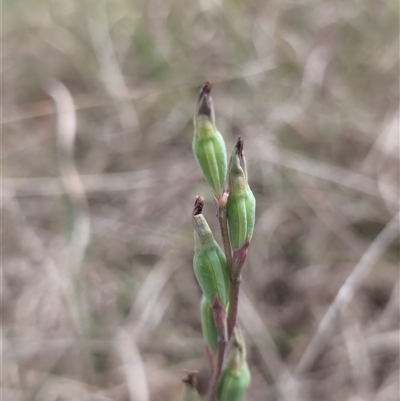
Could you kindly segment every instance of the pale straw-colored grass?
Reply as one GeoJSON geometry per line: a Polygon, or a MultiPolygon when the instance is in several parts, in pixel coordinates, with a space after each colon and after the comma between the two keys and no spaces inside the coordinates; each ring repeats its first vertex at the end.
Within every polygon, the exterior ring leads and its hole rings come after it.
{"type": "MultiPolygon", "coordinates": [[[[230,149],[239,135],[244,136],[251,186],[257,199],[257,221],[249,255],[243,274],[243,290],[240,314],[253,380],[246,400],[394,401],[398,399],[399,371],[399,249],[398,224],[399,184],[398,3],[391,0],[385,3],[237,2],[202,1],[189,5],[183,1],[49,2],[6,2],[3,6],[2,46],[2,329],[2,395],[4,400],[76,400],[153,401],[178,400],[183,369],[199,370],[200,391],[206,389],[207,368],[202,341],[198,306],[200,295],[191,267],[193,244],[190,217],[194,196],[201,193],[211,205],[213,201],[191,154],[192,116],[198,88],[206,79],[212,80],[217,123],[230,149]]],[[[214,225],[213,208],[205,208],[205,216],[214,225]]]]}

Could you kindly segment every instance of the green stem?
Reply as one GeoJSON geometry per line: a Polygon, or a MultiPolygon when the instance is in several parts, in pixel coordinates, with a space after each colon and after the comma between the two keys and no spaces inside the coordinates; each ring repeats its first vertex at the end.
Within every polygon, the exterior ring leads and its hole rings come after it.
{"type": "Polygon", "coordinates": [[[208,401],[214,401],[218,387],[218,384],[220,379],[225,358],[225,352],[227,344],[227,338],[223,339],[220,339],[218,343],[217,359],[211,379],[208,392],[208,401]]]}
{"type": "Polygon", "coordinates": [[[221,208],[219,208],[218,213],[218,217],[220,228],[223,243],[225,255],[226,257],[228,270],[230,277],[232,273],[232,260],[233,262],[232,256],[231,243],[230,243],[228,227],[227,222],[226,205],[221,208]]]}
{"type": "Polygon", "coordinates": [[[220,337],[219,339],[216,365],[213,372],[208,392],[208,401],[214,401],[222,371],[223,366],[224,364],[226,347],[233,333],[234,328],[236,324],[238,309],[239,293],[241,278],[240,270],[236,272],[234,271],[232,250],[230,241],[227,221],[226,204],[220,206],[219,202],[215,197],[215,202],[217,210],[217,215],[219,223],[224,250],[226,258],[230,281],[229,309],[227,319],[227,338],[220,337]]]}
{"type": "Polygon", "coordinates": [[[230,289],[229,308],[227,320],[228,334],[228,339],[230,339],[232,335],[234,328],[236,324],[238,310],[239,292],[240,287],[241,277],[234,277],[232,274],[230,282],[230,289]]]}
{"type": "Polygon", "coordinates": [[[227,262],[228,269],[230,280],[230,285],[229,308],[227,320],[228,334],[228,342],[231,337],[236,323],[238,310],[239,292],[241,278],[236,276],[233,270],[233,261],[232,252],[227,222],[226,206],[224,206],[218,210],[218,216],[222,239],[227,262]]]}
{"type": "MultiPolygon", "coordinates": [[[[225,359],[225,351],[231,334],[226,334],[223,337],[219,336],[218,344],[217,359],[210,382],[207,399],[209,401],[214,401],[215,398],[225,359]]],[[[217,211],[217,215],[220,227],[224,250],[227,262],[228,273],[231,278],[233,267],[232,260],[233,262],[231,246],[229,235],[227,222],[226,205],[219,206],[219,201],[214,197],[217,211]]],[[[232,287],[231,281],[229,286],[232,287]]],[[[227,323],[225,327],[229,326],[227,323]]],[[[225,332],[229,333],[229,331],[225,332]]]]}

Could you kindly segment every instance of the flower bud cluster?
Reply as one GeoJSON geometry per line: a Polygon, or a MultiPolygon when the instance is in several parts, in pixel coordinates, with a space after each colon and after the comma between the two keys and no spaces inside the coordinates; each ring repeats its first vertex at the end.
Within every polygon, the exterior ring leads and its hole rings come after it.
{"type": "MultiPolygon", "coordinates": [[[[256,201],[248,183],[246,163],[243,151],[243,140],[239,138],[232,153],[228,167],[225,143],[215,124],[215,117],[210,83],[206,82],[201,89],[194,116],[194,134],[192,146],[194,155],[207,183],[211,188],[216,204],[227,258],[215,240],[212,232],[203,214],[204,200],[201,196],[196,197],[192,218],[195,244],[193,262],[194,272],[202,293],[200,312],[203,335],[212,359],[219,360],[219,386],[216,379],[213,394],[218,393],[218,401],[242,401],[250,382],[250,372],[247,364],[244,340],[238,328],[233,329],[236,321],[237,305],[241,269],[244,263],[254,230],[256,201]],[[227,362],[223,365],[225,355],[225,346],[231,335],[231,346],[227,362]],[[227,319],[227,312],[231,295],[231,305],[227,319]]],[[[183,401],[197,400],[197,395],[191,382],[192,376],[185,383],[183,401]]]]}

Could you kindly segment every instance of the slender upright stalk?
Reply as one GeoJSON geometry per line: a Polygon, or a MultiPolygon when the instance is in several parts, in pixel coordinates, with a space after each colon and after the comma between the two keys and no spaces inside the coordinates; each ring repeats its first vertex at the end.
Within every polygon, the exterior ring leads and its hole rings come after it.
{"type": "Polygon", "coordinates": [[[231,275],[232,265],[232,252],[230,240],[229,235],[227,220],[226,205],[227,194],[225,191],[222,196],[220,201],[216,202],[217,206],[217,213],[223,245],[228,267],[228,271],[231,275]]]}
{"type": "Polygon", "coordinates": [[[218,212],[218,217],[224,249],[226,257],[228,270],[230,279],[230,289],[229,308],[227,320],[228,334],[228,342],[231,337],[236,322],[237,316],[239,295],[239,291],[240,281],[234,280],[233,273],[232,253],[228,230],[227,219],[226,206],[224,205],[218,212]]]}
{"type": "Polygon", "coordinates": [[[213,372],[208,390],[207,401],[214,401],[218,387],[225,359],[225,353],[228,342],[227,327],[227,322],[225,309],[219,300],[217,295],[212,306],[213,311],[213,315],[217,330],[218,334],[218,347],[216,365],[215,363],[213,372]]]}
{"type": "Polygon", "coordinates": [[[230,281],[230,287],[229,310],[227,318],[225,318],[227,330],[226,338],[219,336],[217,356],[216,364],[214,368],[208,391],[208,401],[214,400],[225,359],[225,355],[226,347],[230,340],[236,323],[238,310],[239,294],[241,278],[241,269],[244,263],[243,250],[246,255],[249,244],[248,240],[244,247],[240,248],[233,256],[229,235],[227,220],[226,202],[228,194],[224,192],[219,200],[214,197],[217,210],[217,214],[226,258],[230,281]]]}
{"type": "MultiPolygon", "coordinates": [[[[241,277],[241,270],[247,255],[248,248],[254,229],[255,205],[255,199],[248,185],[246,165],[243,150],[243,140],[239,137],[231,157],[228,176],[225,143],[215,124],[215,118],[211,92],[211,82],[206,82],[201,89],[194,116],[194,125],[193,152],[207,182],[212,189],[225,255],[217,245],[208,226],[203,217],[195,227],[195,249],[194,268],[197,279],[205,297],[212,304],[214,324],[218,334],[218,348],[215,342],[215,330],[212,337],[213,351],[217,353],[207,394],[207,401],[214,401],[219,388],[221,377],[226,370],[225,354],[236,325],[241,277]],[[215,258],[204,258],[203,252],[207,252],[208,241],[211,238],[216,249],[215,258]],[[228,181],[230,195],[225,191],[224,186],[228,181]],[[225,310],[229,299],[229,310],[228,317],[225,310]],[[217,297],[212,302],[213,294],[217,297]],[[222,262],[224,269],[220,269],[222,262]],[[217,278],[214,273],[220,274],[217,278]]],[[[197,196],[193,215],[195,224],[199,218],[204,202],[203,198],[197,196]],[[198,211],[196,205],[200,207],[198,211]]],[[[224,394],[228,396],[229,401],[233,401],[231,385],[225,383],[224,394]]],[[[242,400],[244,393],[243,391],[236,392],[234,396],[235,400],[242,400]]],[[[201,309],[203,321],[210,321],[210,316],[201,309]]],[[[234,371],[233,382],[238,381],[234,371]]],[[[242,375],[247,381],[247,375],[242,375]]]]}
{"type": "Polygon", "coordinates": [[[218,342],[218,346],[217,357],[210,383],[208,390],[208,395],[207,397],[208,401],[214,401],[216,394],[222,371],[225,359],[225,354],[227,343],[227,338],[218,342]]]}
{"type": "Polygon", "coordinates": [[[229,309],[227,321],[228,331],[228,337],[230,340],[236,323],[238,310],[239,292],[241,279],[241,275],[237,278],[231,278],[230,285],[230,290],[229,309]]]}
{"type": "Polygon", "coordinates": [[[228,338],[230,339],[233,333],[234,329],[236,325],[238,309],[239,295],[240,286],[241,280],[241,273],[244,263],[246,259],[250,243],[249,237],[248,236],[245,242],[240,248],[233,250],[232,263],[230,277],[230,284],[229,309],[227,321],[228,331],[228,338]]]}
{"type": "MultiPolygon", "coordinates": [[[[228,194],[225,191],[219,201],[215,200],[217,210],[217,214],[226,258],[230,281],[230,287],[229,310],[227,319],[228,335],[228,343],[232,335],[236,323],[238,310],[239,293],[241,278],[241,265],[237,268],[234,267],[234,263],[229,235],[227,220],[226,202],[228,194]]],[[[248,243],[246,243],[246,251],[247,253],[248,243]]]]}

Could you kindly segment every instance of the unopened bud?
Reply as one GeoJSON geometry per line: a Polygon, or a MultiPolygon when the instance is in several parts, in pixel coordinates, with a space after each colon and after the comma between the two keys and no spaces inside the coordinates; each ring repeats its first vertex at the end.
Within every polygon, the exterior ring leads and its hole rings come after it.
{"type": "Polygon", "coordinates": [[[236,328],[233,334],[233,340],[228,359],[221,377],[220,383],[218,389],[218,401],[242,401],[251,381],[251,376],[246,359],[246,355],[245,346],[243,338],[236,328]]]}
{"type": "Polygon", "coordinates": [[[193,264],[195,275],[202,291],[210,304],[213,303],[215,296],[218,295],[219,299],[223,306],[226,306],[229,298],[229,282],[226,258],[223,252],[215,240],[208,224],[202,213],[202,207],[199,205],[205,201],[200,197],[196,197],[195,205],[192,220],[193,218],[195,248],[193,264]]]}
{"type": "Polygon", "coordinates": [[[227,204],[227,212],[229,232],[232,248],[234,250],[244,245],[247,240],[250,241],[253,234],[255,222],[255,209],[256,203],[255,198],[248,184],[246,164],[243,151],[243,140],[239,137],[230,160],[228,176],[229,188],[229,194],[227,204]]]}
{"type": "Polygon", "coordinates": [[[225,183],[227,170],[227,160],[225,143],[222,136],[216,128],[215,123],[214,109],[211,94],[211,82],[206,82],[201,89],[194,117],[194,136],[192,146],[193,152],[207,182],[212,189],[214,195],[218,198],[220,197],[225,183]]]}
{"type": "Polygon", "coordinates": [[[197,372],[192,372],[190,373],[186,373],[185,377],[182,379],[183,385],[181,396],[180,400],[183,401],[202,401],[201,400],[196,388],[196,378],[197,372]]]}

